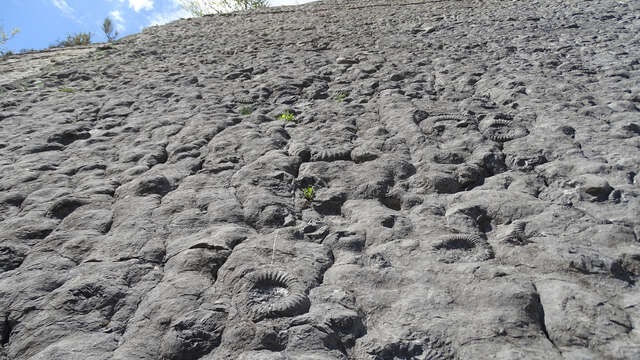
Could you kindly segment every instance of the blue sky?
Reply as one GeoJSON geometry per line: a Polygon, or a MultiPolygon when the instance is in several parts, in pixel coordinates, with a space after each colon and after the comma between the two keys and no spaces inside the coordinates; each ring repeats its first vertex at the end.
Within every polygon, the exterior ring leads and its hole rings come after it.
{"type": "MultiPolygon", "coordinates": [[[[101,29],[102,23],[105,17],[109,16],[116,26],[120,37],[139,32],[145,27],[152,25],[158,25],[189,16],[179,5],[177,0],[0,0],[0,25],[7,33],[14,28],[19,28],[20,32],[5,44],[4,49],[16,52],[25,49],[43,49],[65,38],[67,34],[83,32],[92,32],[92,42],[102,42],[107,40],[101,29]]],[[[293,5],[307,2],[310,0],[271,0],[271,5],[293,5]]]]}

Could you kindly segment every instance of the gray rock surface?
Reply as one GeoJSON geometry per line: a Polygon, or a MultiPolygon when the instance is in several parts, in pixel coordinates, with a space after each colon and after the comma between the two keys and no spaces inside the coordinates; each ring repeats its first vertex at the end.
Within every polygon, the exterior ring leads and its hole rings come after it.
{"type": "Polygon", "coordinates": [[[177,21],[103,47],[98,47],[0,84],[0,360],[242,359],[246,360],[537,359],[640,359],[640,3],[628,0],[450,1],[322,1],[306,5],[177,21]]]}

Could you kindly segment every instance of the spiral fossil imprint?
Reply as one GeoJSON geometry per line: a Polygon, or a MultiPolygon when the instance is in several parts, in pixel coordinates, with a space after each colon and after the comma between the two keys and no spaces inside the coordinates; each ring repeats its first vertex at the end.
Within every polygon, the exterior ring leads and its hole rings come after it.
{"type": "Polygon", "coordinates": [[[311,157],[311,161],[324,161],[329,162],[341,160],[351,160],[351,153],[352,149],[348,148],[334,148],[332,149],[327,149],[317,150],[312,153],[311,157]]]}
{"type": "Polygon", "coordinates": [[[504,240],[505,240],[512,243],[522,243],[526,241],[525,233],[524,232],[527,223],[520,221],[514,223],[510,232],[505,236],[504,240]]]}
{"type": "Polygon", "coordinates": [[[478,235],[470,234],[456,234],[452,235],[447,235],[441,238],[437,243],[433,245],[433,248],[437,250],[444,249],[471,249],[476,247],[482,243],[481,239],[478,235]]]}
{"type": "Polygon", "coordinates": [[[423,337],[418,334],[411,335],[417,338],[412,340],[406,339],[402,339],[383,345],[375,345],[367,349],[367,353],[375,356],[375,359],[409,359],[432,360],[452,360],[457,358],[454,350],[452,349],[449,340],[438,337],[427,336],[423,337]]]}
{"type": "Polygon", "coordinates": [[[441,114],[435,114],[427,117],[426,120],[430,121],[430,122],[434,123],[442,121],[465,121],[469,119],[469,116],[465,114],[459,113],[443,113],[441,114]]]}
{"type": "Polygon", "coordinates": [[[459,262],[466,262],[485,261],[493,258],[495,255],[493,250],[489,244],[477,235],[473,234],[454,234],[444,236],[435,244],[433,245],[433,249],[437,251],[441,251],[445,253],[444,258],[440,260],[446,263],[459,262]]]}
{"type": "Polygon", "coordinates": [[[301,314],[307,312],[310,306],[310,302],[305,292],[303,287],[298,280],[283,271],[275,270],[266,270],[257,272],[251,276],[249,281],[250,289],[250,298],[249,303],[255,315],[268,318],[292,316],[301,314]]]}
{"type": "Polygon", "coordinates": [[[525,128],[517,125],[513,125],[512,121],[504,119],[491,119],[484,127],[482,133],[485,137],[493,141],[498,142],[505,142],[509,141],[526,136],[529,134],[528,130],[525,128]]]}

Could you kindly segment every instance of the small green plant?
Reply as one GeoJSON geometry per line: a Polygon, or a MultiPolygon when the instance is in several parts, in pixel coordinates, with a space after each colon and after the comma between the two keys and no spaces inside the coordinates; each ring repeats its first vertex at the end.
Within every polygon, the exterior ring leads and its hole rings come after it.
{"type": "Polygon", "coordinates": [[[90,44],[91,42],[92,33],[86,33],[68,34],[65,40],[58,40],[55,44],[50,46],[50,48],[75,46],[86,45],[90,44]]]}
{"type": "Polygon", "coordinates": [[[279,118],[287,122],[293,122],[295,121],[295,117],[293,113],[292,113],[288,110],[286,110],[285,113],[281,114],[279,118]]]}
{"type": "Polygon", "coordinates": [[[341,102],[345,99],[347,95],[344,93],[340,93],[339,95],[338,93],[336,100],[337,102],[341,102]]]}
{"type": "Polygon", "coordinates": [[[313,187],[309,186],[311,187],[304,188],[303,187],[302,192],[304,196],[308,201],[312,201],[313,200],[315,195],[314,192],[313,187]]]}
{"type": "Polygon", "coordinates": [[[253,108],[249,106],[245,106],[245,107],[240,108],[240,110],[239,110],[242,115],[250,115],[254,110],[253,108]]]}
{"type": "Polygon", "coordinates": [[[75,90],[71,88],[65,88],[67,87],[59,89],[59,92],[69,93],[73,93],[77,92],[75,90]]]}
{"type": "Polygon", "coordinates": [[[3,50],[3,48],[4,44],[20,32],[21,31],[17,28],[13,29],[9,33],[5,33],[5,32],[1,26],[0,27],[0,55],[6,55],[4,54],[10,55],[12,51],[7,51],[3,50]]]}

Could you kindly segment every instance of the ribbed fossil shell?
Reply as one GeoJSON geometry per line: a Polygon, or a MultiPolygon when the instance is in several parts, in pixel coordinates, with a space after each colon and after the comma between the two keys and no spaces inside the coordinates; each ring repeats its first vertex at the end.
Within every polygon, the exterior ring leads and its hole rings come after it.
{"type": "Polygon", "coordinates": [[[430,121],[430,122],[434,123],[442,121],[465,121],[469,119],[469,116],[465,114],[459,113],[443,113],[441,114],[435,114],[427,117],[426,120],[430,121]]]}
{"type": "Polygon", "coordinates": [[[254,103],[254,100],[249,97],[243,96],[241,97],[236,97],[235,100],[238,104],[242,104],[249,105],[254,103]]]}
{"type": "Polygon", "coordinates": [[[515,224],[514,222],[513,229],[514,233],[521,234],[523,234],[526,224],[525,222],[516,222],[515,224]]]}
{"type": "Polygon", "coordinates": [[[249,305],[256,316],[270,318],[292,316],[298,315],[307,312],[310,306],[310,302],[301,284],[293,277],[283,271],[275,270],[258,271],[249,278],[249,305]]]}
{"type": "Polygon", "coordinates": [[[517,125],[513,125],[511,121],[503,119],[493,119],[486,124],[484,129],[482,132],[485,137],[493,141],[500,142],[505,142],[509,141],[529,135],[529,133],[527,129],[517,125]]]}
{"type": "Polygon", "coordinates": [[[475,128],[477,125],[475,117],[469,114],[461,113],[433,113],[426,117],[420,122],[418,124],[422,131],[426,134],[441,132],[446,126],[453,126],[456,128],[475,128]],[[456,123],[454,124],[438,124],[445,121],[451,121],[456,123]]]}
{"type": "Polygon", "coordinates": [[[524,231],[525,229],[526,223],[524,222],[518,221],[513,224],[512,227],[511,231],[508,232],[504,238],[507,242],[516,243],[522,243],[526,240],[524,231]]]}
{"type": "Polygon", "coordinates": [[[333,148],[331,149],[325,149],[317,150],[313,151],[311,157],[311,161],[324,161],[329,162],[341,160],[351,160],[351,153],[352,149],[348,148],[333,148]]]}
{"type": "Polygon", "coordinates": [[[447,263],[460,262],[470,262],[485,261],[491,259],[495,256],[494,251],[488,243],[477,235],[473,234],[456,234],[443,236],[437,243],[433,245],[433,249],[444,254],[440,261],[447,263]]]}
{"type": "Polygon", "coordinates": [[[482,242],[479,236],[472,234],[456,234],[454,235],[449,235],[442,237],[440,241],[432,246],[433,248],[438,250],[441,249],[445,249],[449,250],[454,249],[470,249],[475,247],[482,242]]]}
{"type": "Polygon", "coordinates": [[[510,126],[514,123],[510,120],[497,118],[499,119],[492,119],[488,121],[485,125],[485,129],[492,127],[510,126]]]}

